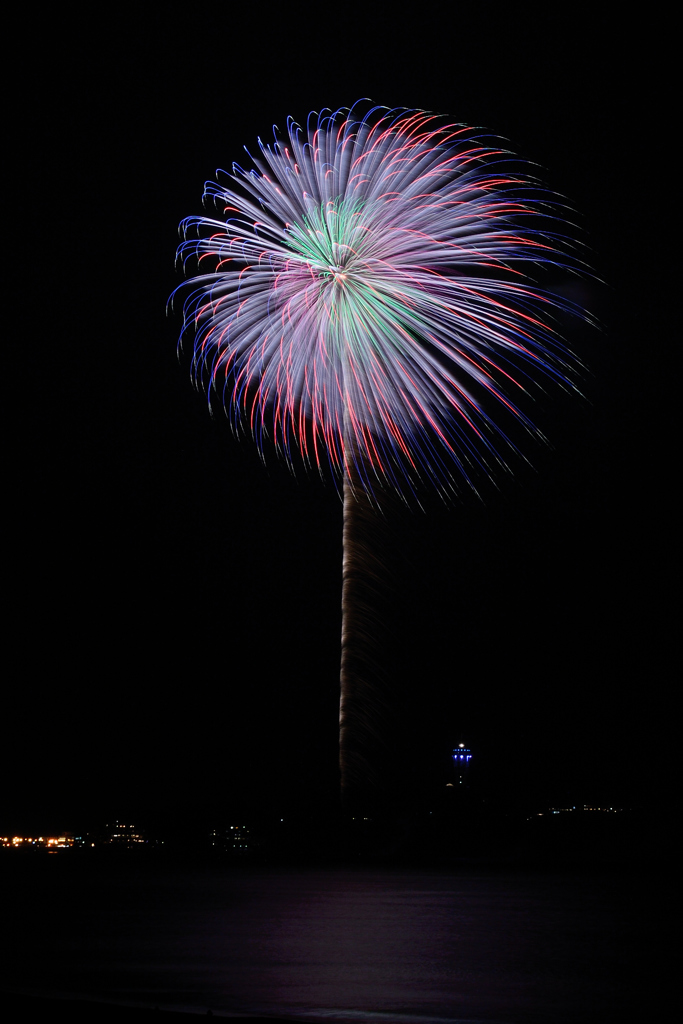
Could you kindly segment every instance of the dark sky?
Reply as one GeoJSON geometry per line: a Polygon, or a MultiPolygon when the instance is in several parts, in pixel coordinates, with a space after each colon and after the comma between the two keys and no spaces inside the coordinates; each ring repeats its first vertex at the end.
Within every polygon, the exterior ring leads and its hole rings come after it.
{"type": "Polygon", "coordinates": [[[434,779],[448,750],[462,735],[475,749],[483,784],[509,800],[643,802],[660,789],[666,774],[669,608],[665,445],[672,428],[665,393],[668,337],[659,288],[662,258],[651,211],[659,105],[650,65],[661,41],[645,27],[619,30],[596,14],[588,25],[554,12],[529,25],[516,14],[443,18],[438,5],[416,6],[406,22],[391,8],[289,8],[281,19],[207,6],[181,22],[166,13],[131,21],[115,12],[104,28],[63,20],[27,26],[20,42],[26,69],[13,84],[13,183],[5,234],[12,284],[5,297],[5,362],[12,413],[7,446],[13,469],[6,548],[10,602],[3,737],[5,827],[69,827],[117,815],[150,816],[195,808],[321,806],[335,798],[340,606],[341,504],[335,492],[313,480],[295,481],[272,460],[265,469],[253,450],[234,441],[190,386],[188,362],[175,355],[180,319],[165,317],[180,218],[200,211],[203,182],[291,115],[302,121],[310,109],[348,105],[365,95],[382,104],[428,108],[501,133],[578,209],[597,274],[610,285],[591,292],[605,331],[573,338],[591,371],[583,383],[587,401],[563,400],[539,413],[555,450],[528,452],[536,467],[488,494],[486,502],[394,518],[396,720],[391,757],[397,788],[414,778],[434,779]]]}

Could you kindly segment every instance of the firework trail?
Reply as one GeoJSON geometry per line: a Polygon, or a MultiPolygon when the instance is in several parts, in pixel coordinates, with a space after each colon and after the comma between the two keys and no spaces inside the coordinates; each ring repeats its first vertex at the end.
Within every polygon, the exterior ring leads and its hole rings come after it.
{"type": "Polygon", "coordinates": [[[364,656],[357,596],[367,558],[353,522],[362,520],[379,489],[386,485],[403,495],[416,494],[425,481],[447,492],[505,465],[504,452],[515,448],[505,424],[517,423],[537,434],[518,402],[539,381],[566,383],[571,361],[550,325],[553,314],[569,305],[533,286],[525,271],[549,264],[575,270],[578,264],[553,228],[551,199],[492,137],[423,112],[373,107],[363,116],[354,108],[309,116],[306,131],[289,119],[285,136],[263,145],[251,171],[236,166],[205,185],[205,197],[216,205],[218,217],[196,216],[183,220],[179,260],[196,264],[198,274],[185,284],[183,340],[192,335],[194,378],[222,400],[237,431],[249,432],[261,450],[270,443],[293,465],[296,452],[323,472],[329,467],[342,483],[345,514],[340,728],[342,785],[359,773],[348,737],[368,710],[359,665],[364,656]]]}

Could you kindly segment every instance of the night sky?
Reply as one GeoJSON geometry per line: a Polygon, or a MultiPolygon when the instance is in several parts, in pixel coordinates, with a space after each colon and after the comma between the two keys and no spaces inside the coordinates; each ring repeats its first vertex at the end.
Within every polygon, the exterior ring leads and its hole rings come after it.
{"type": "Polygon", "coordinates": [[[3,736],[5,828],[75,828],[121,816],[143,821],[171,815],[299,808],[311,813],[335,801],[341,569],[341,501],[315,478],[296,481],[272,457],[264,468],[255,450],[234,440],[190,383],[188,358],[175,353],[181,317],[164,315],[167,298],[180,279],[173,268],[179,220],[201,210],[202,184],[291,115],[302,122],[310,109],[348,105],[364,95],[389,106],[423,107],[498,132],[574,205],[600,284],[584,288],[604,331],[575,330],[570,339],[589,369],[581,384],[586,400],[559,396],[533,413],[554,447],[526,450],[534,466],[449,510],[429,497],[427,514],[391,513],[388,563],[395,581],[391,663],[396,692],[386,766],[395,793],[415,793],[439,779],[451,747],[462,738],[474,749],[481,788],[514,805],[599,801],[627,807],[657,798],[667,777],[665,725],[671,676],[665,649],[671,632],[666,446],[672,430],[666,391],[669,337],[662,301],[660,225],[651,222],[658,166],[655,90],[649,63],[658,41],[643,26],[627,35],[596,15],[589,25],[549,12],[532,26],[515,15],[441,18],[436,5],[416,6],[408,24],[386,10],[292,8],[282,19],[208,6],[181,22],[165,13],[129,21],[114,9],[105,28],[60,20],[26,28],[24,73],[12,84],[12,172],[4,237],[12,286],[5,293],[4,361],[11,415],[6,435],[12,483],[5,499],[13,524],[6,528],[7,641],[3,736]]]}

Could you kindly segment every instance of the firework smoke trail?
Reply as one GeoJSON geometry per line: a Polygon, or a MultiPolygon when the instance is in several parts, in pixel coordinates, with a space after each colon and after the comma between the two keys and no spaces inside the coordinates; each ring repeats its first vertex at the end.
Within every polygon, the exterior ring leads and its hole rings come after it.
{"type": "Polygon", "coordinates": [[[514,421],[537,433],[517,401],[538,379],[566,384],[571,361],[549,324],[554,312],[569,305],[535,288],[521,270],[547,264],[578,268],[562,239],[550,232],[552,203],[531,176],[511,170],[511,156],[495,139],[423,112],[372,107],[363,117],[354,108],[311,115],[305,131],[289,119],[286,136],[264,146],[249,172],[236,165],[205,186],[205,197],[217,204],[219,217],[191,216],[181,223],[184,239],[177,253],[184,266],[196,260],[200,273],[185,285],[183,338],[193,334],[193,377],[222,399],[237,430],[250,432],[262,452],[269,442],[293,465],[295,450],[322,472],[329,466],[342,483],[344,503],[344,570],[340,734],[343,789],[355,771],[346,755],[355,725],[367,712],[367,686],[362,697],[362,630],[356,598],[367,554],[358,545],[354,523],[363,519],[382,485],[414,495],[426,481],[447,493],[505,466],[504,451],[515,448],[502,424],[514,421]]]}

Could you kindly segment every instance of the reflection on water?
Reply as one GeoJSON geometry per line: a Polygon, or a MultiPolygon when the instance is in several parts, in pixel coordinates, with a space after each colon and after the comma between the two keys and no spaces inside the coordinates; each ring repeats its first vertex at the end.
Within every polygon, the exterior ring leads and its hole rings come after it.
{"type": "Polygon", "coordinates": [[[640,992],[642,938],[632,895],[633,881],[626,876],[595,878],[380,870],[148,869],[107,865],[81,872],[54,862],[11,874],[2,931],[12,937],[2,962],[2,981],[7,988],[79,994],[147,1005],[354,1021],[483,1020],[551,1022],[623,1020],[640,992]]]}

